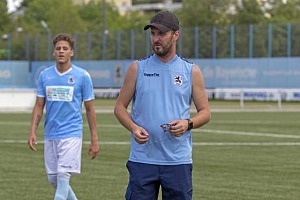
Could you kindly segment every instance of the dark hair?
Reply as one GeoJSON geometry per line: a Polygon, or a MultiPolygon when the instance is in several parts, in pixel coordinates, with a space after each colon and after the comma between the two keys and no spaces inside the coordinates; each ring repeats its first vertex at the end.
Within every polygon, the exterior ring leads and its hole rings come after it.
{"type": "Polygon", "coordinates": [[[65,33],[61,33],[57,35],[53,38],[53,46],[55,46],[57,42],[62,41],[67,41],[69,44],[72,50],[74,47],[75,42],[74,40],[71,36],[65,33]]]}

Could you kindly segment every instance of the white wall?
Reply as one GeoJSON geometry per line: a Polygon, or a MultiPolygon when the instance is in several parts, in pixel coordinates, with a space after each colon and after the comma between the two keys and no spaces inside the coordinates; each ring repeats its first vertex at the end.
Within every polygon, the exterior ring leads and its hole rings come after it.
{"type": "Polygon", "coordinates": [[[34,89],[1,89],[0,92],[0,111],[3,112],[25,111],[29,111],[31,112],[35,102],[36,98],[36,90],[34,89]]]}

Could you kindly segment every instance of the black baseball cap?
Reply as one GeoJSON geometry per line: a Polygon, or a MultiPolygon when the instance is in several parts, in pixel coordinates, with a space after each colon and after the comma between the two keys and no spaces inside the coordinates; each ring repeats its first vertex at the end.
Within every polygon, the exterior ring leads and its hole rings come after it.
{"type": "Polygon", "coordinates": [[[146,25],[144,28],[144,30],[146,30],[151,27],[155,27],[161,31],[163,33],[167,32],[171,30],[175,30],[173,31],[179,30],[179,21],[177,17],[175,15],[168,11],[163,11],[161,12],[160,12],[151,19],[150,24],[146,25]]]}

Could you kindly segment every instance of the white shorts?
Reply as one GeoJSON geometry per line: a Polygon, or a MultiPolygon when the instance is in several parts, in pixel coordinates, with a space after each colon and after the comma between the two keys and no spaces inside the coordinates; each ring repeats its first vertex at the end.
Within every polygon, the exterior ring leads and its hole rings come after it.
{"type": "Polygon", "coordinates": [[[46,173],[49,174],[54,174],[67,172],[70,173],[75,173],[79,174],[81,169],[81,159],[82,143],[82,139],[80,138],[66,138],[68,139],[52,140],[45,140],[44,143],[44,154],[46,173]]]}

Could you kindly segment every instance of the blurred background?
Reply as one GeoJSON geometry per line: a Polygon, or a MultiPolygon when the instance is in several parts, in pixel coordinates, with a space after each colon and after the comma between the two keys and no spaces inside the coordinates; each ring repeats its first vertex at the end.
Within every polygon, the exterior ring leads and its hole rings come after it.
{"type": "MultiPolygon", "coordinates": [[[[281,101],[300,101],[299,87],[300,83],[300,47],[300,0],[62,0],[0,0],[0,95],[8,95],[21,89],[21,100],[25,89],[30,89],[30,95],[35,87],[37,77],[41,70],[54,64],[52,54],[52,39],[57,33],[64,32],[71,34],[76,41],[73,63],[89,71],[92,77],[97,97],[116,97],[121,86],[128,66],[133,60],[142,58],[151,54],[150,33],[143,30],[144,25],[148,23],[154,14],[163,10],[169,10],[175,13],[180,19],[180,36],[177,46],[178,54],[198,65],[201,69],[205,79],[208,93],[210,99],[238,100],[243,107],[243,100],[276,101],[281,108],[281,101]]],[[[16,105],[16,102],[10,104],[16,105]]]]}
{"type": "MultiPolygon", "coordinates": [[[[128,173],[125,166],[130,148],[130,134],[117,120],[113,114],[113,109],[128,66],[132,61],[152,54],[149,32],[142,29],[159,10],[170,10],[180,18],[180,35],[177,48],[178,54],[197,64],[203,74],[212,114],[211,122],[200,129],[193,130],[193,169],[194,199],[207,200],[299,200],[300,194],[299,152],[300,138],[299,124],[300,112],[300,0],[7,0],[0,0],[0,194],[0,199],[10,200],[15,199],[30,200],[51,199],[54,193],[45,176],[43,157],[43,126],[39,126],[38,135],[38,152],[33,154],[27,147],[27,138],[30,127],[31,112],[36,98],[36,83],[39,73],[44,69],[55,64],[52,54],[52,39],[57,33],[64,32],[72,35],[76,41],[72,62],[88,71],[92,77],[96,99],[95,103],[99,133],[100,155],[97,159],[91,162],[86,154],[90,138],[86,117],[84,117],[84,133],[82,175],[73,177],[75,191],[79,198],[89,200],[99,199],[112,200],[123,199],[128,181],[128,173]]],[[[196,114],[193,106],[190,113],[196,114]]]]}
{"type": "Polygon", "coordinates": [[[52,60],[51,53],[52,49],[51,40],[56,33],[65,32],[73,35],[77,42],[75,60],[90,60],[135,59],[149,55],[151,48],[146,42],[147,34],[143,29],[144,25],[148,23],[152,16],[160,10],[170,10],[179,16],[181,29],[181,38],[178,44],[178,51],[184,58],[241,58],[282,57],[296,57],[300,55],[299,43],[300,21],[300,0],[185,0],[77,0],[40,0],[0,0],[0,33],[1,37],[0,50],[0,60],[24,60],[37,61],[52,60]]]}

